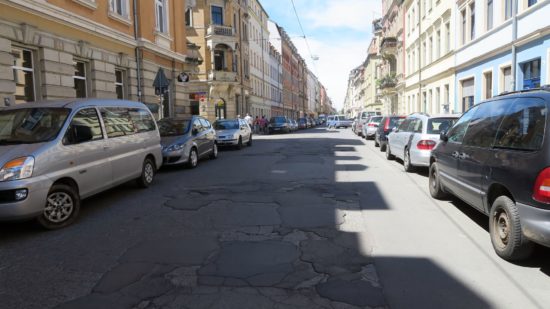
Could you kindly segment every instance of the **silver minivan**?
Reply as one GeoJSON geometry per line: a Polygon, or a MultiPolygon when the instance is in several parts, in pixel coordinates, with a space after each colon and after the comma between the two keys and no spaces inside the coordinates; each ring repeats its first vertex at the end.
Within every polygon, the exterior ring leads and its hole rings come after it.
{"type": "Polygon", "coordinates": [[[48,229],[62,228],[74,222],[79,212],[80,200],[133,179],[142,187],[147,187],[152,183],[156,170],[162,165],[162,160],[159,131],[150,112],[144,104],[130,101],[89,99],[87,100],[70,100],[20,104],[15,106],[0,108],[0,220],[15,220],[35,217],[42,226],[48,229]]]}

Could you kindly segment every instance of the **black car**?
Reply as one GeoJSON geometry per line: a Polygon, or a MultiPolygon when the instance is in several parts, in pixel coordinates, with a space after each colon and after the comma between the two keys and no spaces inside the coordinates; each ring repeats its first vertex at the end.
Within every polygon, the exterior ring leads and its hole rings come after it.
{"type": "Polygon", "coordinates": [[[489,228],[492,244],[497,254],[506,260],[519,260],[529,256],[535,242],[550,248],[550,147],[548,110],[550,106],[550,88],[499,96],[474,106],[463,115],[447,133],[441,133],[441,141],[432,152],[430,160],[429,187],[431,195],[435,198],[443,198],[448,192],[489,216],[489,228]]]}
{"type": "Polygon", "coordinates": [[[268,132],[269,134],[278,133],[290,133],[291,131],[291,125],[289,119],[285,116],[277,116],[275,117],[271,117],[269,121],[268,128],[268,132]]]}
{"type": "Polygon", "coordinates": [[[380,151],[384,152],[386,150],[387,142],[387,136],[394,128],[398,127],[401,123],[406,117],[404,116],[397,116],[393,115],[391,116],[384,116],[380,122],[374,138],[376,147],[380,147],[380,151]]]}

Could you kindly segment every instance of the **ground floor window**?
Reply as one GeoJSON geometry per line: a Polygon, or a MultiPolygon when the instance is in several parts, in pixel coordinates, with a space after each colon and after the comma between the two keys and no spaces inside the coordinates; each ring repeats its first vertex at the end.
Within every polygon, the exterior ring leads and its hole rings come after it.
{"type": "Polygon", "coordinates": [[[76,61],[72,64],[74,65],[74,70],[75,72],[73,77],[74,81],[74,88],[76,92],[76,97],[79,98],[86,98],[87,96],[87,76],[86,63],[81,61],[76,61]]]}
{"type": "Polygon", "coordinates": [[[225,119],[226,117],[226,105],[224,100],[222,99],[218,99],[215,105],[215,115],[216,119],[225,119]]]}
{"type": "Polygon", "coordinates": [[[472,77],[471,79],[463,80],[461,83],[462,93],[462,97],[461,101],[462,105],[462,111],[464,112],[471,108],[474,104],[475,85],[474,80],[472,77]]]}
{"type": "Polygon", "coordinates": [[[540,73],[541,63],[540,58],[521,64],[521,68],[523,73],[523,89],[531,89],[540,87],[540,73]]]}
{"type": "Polygon", "coordinates": [[[191,101],[190,103],[191,111],[191,115],[200,115],[200,102],[198,101],[191,101]]]}
{"type": "Polygon", "coordinates": [[[14,57],[12,69],[13,69],[13,77],[16,85],[15,98],[15,103],[20,103],[31,102],[35,100],[35,90],[34,71],[33,54],[31,50],[15,48],[11,50],[14,57]]]}
{"type": "Polygon", "coordinates": [[[125,87],[124,83],[125,77],[125,72],[122,70],[117,70],[119,69],[115,70],[115,88],[117,96],[117,99],[124,99],[126,98],[125,91],[124,87],[125,87]]]}

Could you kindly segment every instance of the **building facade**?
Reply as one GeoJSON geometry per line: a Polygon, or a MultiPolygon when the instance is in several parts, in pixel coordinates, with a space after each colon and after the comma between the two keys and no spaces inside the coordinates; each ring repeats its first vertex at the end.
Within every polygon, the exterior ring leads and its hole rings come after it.
{"type": "Polygon", "coordinates": [[[406,58],[406,76],[405,113],[422,112],[433,114],[439,114],[452,112],[449,105],[454,95],[454,79],[455,75],[454,48],[455,23],[453,18],[454,6],[453,1],[417,1],[408,0],[404,3],[406,14],[405,26],[406,58]]]}
{"type": "Polygon", "coordinates": [[[140,1],[120,0],[33,0],[23,1],[1,0],[0,35],[0,96],[5,105],[34,101],[89,97],[129,99],[146,103],[158,118],[188,113],[191,107],[185,96],[187,85],[177,78],[194,70],[196,64],[188,59],[184,19],[186,1],[166,0],[144,0],[140,1]],[[153,82],[160,68],[169,80],[169,85],[161,96],[155,90],[153,82]]]}
{"type": "Polygon", "coordinates": [[[502,1],[476,2],[470,1],[455,1],[457,31],[456,40],[456,74],[454,103],[451,108],[457,112],[462,112],[482,100],[487,99],[503,92],[533,88],[549,83],[550,69],[550,25],[546,19],[550,14],[550,1],[546,0],[542,1],[502,1]]]}

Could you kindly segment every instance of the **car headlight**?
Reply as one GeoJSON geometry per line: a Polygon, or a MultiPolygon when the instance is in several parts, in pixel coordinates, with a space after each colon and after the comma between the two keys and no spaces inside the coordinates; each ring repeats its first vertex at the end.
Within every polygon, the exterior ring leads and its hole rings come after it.
{"type": "Polygon", "coordinates": [[[0,170],[0,181],[6,181],[30,178],[32,175],[35,160],[31,155],[27,157],[21,157],[10,161],[5,164],[0,170]]]}
{"type": "Polygon", "coordinates": [[[180,151],[184,149],[185,145],[183,144],[173,144],[175,145],[171,145],[166,148],[165,151],[169,152],[180,151]]]}

